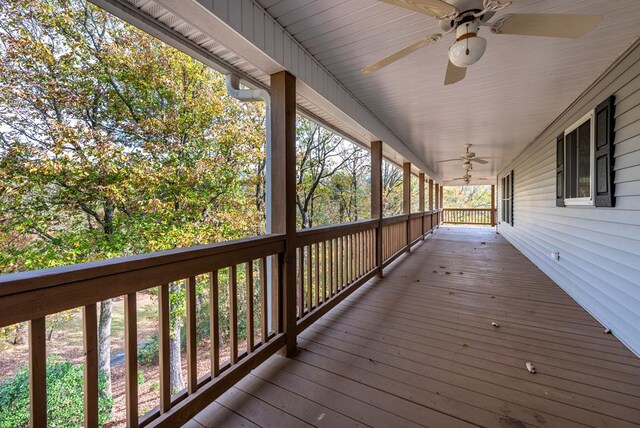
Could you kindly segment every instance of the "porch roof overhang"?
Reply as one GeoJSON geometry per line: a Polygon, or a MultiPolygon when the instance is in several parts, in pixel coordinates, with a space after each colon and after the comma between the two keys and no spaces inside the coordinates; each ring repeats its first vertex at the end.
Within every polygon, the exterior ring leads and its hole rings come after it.
{"type": "Polygon", "coordinates": [[[579,40],[521,37],[488,37],[490,46],[484,59],[470,69],[469,78],[458,85],[442,86],[448,43],[439,43],[371,76],[362,76],[360,68],[430,33],[437,32],[437,22],[427,17],[373,0],[338,2],[325,0],[90,0],[224,72],[232,71],[242,74],[248,84],[268,88],[270,74],[286,69],[297,77],[297,103],[302,112],[317,119],[365,147],[374,139],[385,142],[385,157],[397,163],[411,161],[415,172],[421,171],[440,182],[461,176],[463,171],[458,163],[441,164],[438,160],[458,157],[466,143],[474,144],[474,151],[480,156],[494,157],[488,165],[474,165],[474,176],[493,178],[590,85],[638,36],[640,2],[629,0],[614,2],[547,0],[532,2],[520,1],[509,7],[509,12],[601,14],[604,19],[595,30],[579,40]]]}

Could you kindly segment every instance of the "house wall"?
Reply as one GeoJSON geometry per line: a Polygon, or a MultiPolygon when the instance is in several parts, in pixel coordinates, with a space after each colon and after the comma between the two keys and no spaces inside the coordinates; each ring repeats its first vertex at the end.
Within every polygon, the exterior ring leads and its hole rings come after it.
{"type": "MultiPolygon", "coordinates": [[[[619,339],[640,356],[640,42],[637,41],[593,84],[507,167],[498,175],[498,185],[501,186],[501,177],[514,169],[514,226],[504,223],[498,224],[498,231],[606,327],[610,328],[619,339]],[[616,207],[612,208],[586,206],[556,207],[555,194],[556,136],[583,116],[611,94],[615,94],[615,183],[616,207]],[[560,251],[560,260],[556,261],[550,256],[553,251],[560,251]]],[[[499,210],[502,191],[498,188],[499,210]]]]}

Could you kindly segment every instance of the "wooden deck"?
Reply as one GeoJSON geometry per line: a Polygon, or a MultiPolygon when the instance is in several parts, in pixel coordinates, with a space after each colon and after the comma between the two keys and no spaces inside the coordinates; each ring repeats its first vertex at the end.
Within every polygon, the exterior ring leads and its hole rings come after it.
{"type": "Polygon", "coordinates": [[[387,269],[385,278],[370,281],[301,335],[299,355],[292,359],[274,356],[188,423],[192,427],[282,427],[315,426],[338,427],[361,426],[396,427],[429,426],[438,427],[477,426],[502,427],[546,426],[555,427],[628,427],[640,425],[640,361],[613,336],[603,333],[603,327],[491,228],[444,227],[387,269]],[[524,365],[529,361],[535,365],[537,374],[530,374],[524,365]]]}

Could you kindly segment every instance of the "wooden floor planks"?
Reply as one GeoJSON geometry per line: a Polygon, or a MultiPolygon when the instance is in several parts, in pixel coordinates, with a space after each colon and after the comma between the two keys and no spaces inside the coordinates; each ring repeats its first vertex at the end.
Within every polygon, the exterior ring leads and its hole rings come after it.
{"type": "Polygon", "coordinates": [[[444,227],[386,269],[384,279],[373,279],[302,334],[299,339],[300,353],[293,359],[274,356],[194,418],[189,427],[303,427],[308,426],[345,427],[368,426],[391,427],[431,426],[436,427],[478,426],[499,427],[545,426],[558,427],[631,427],[640,425],[640,360],[621,344],[538,269],[491,228],[444,227]],[[537,374],[530,374],[524,366],[527,361],[535,363],[537,374]],[[500,324],[499,329],[491,326],[492,320],[500,324]]]}

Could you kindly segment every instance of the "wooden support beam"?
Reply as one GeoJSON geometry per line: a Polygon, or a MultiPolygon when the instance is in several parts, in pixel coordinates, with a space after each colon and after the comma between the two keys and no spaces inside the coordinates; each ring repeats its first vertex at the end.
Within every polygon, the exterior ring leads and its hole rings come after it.
{"type": "Polygon", "coordinates": [[[434,209],[434,184],[433,179],[429,179],[428,182],[428,210],[431,211],[434,209]]]}
{"type": "Polygon", "coordinates": [[[421,236],[424,240],[425,228],[424,222],[425,200],[425,174],[421,172],[418,176],[419,180],[419,190],[418,211],[424,214],[421,220],[421,236]]]}
{"type": "Polygon", "coordinates": [[[491,185],[491,226],[496,226],[495,205],[496,207],[495,192],[495,185],[491,185]]]}
{"type": "Polygon", "coordinates": [[[282,275],[278,278],[279,286],[278,298],[272,301],[281,303],[283,307],[281,312],[276,309],[274,313],[282,313],[284,321],[277,323],[285,334],[286,340],[286,348],[285,355],[292,356],[296,350],[296,334],[297,330],[296,315],[296,207],[295,203],[296,191],[296,78],[285,70],[271,75],[271,146],[268,154],[270,158],[267,180],[270,180],[270,210],[267,221],[267,230],[271,233],[282,233],[286,234],[285,253],[282,269],[282,275]]]}
{"type": "Polygon", "coordinates": [[[383,273],[382,264],[383,266],[382,245],[382,221],[383,216],[382,193],[382,161],[383,143],[380,141],[375,141],[371,143],[371,218],[380,220],[376,230],[375,253],[375,262],[378,269],[378,276],[382,277],[383,273]]]}
{"type": "Polygon", "coordinates": [[[411,163],[407,162],[403,162],[403,213],[408,215],[411,211],[411,163]]]}
{"type": "Polygon", "coordinates": [[[440,197],[439,208],[442,209],[444,208],[444,202],[443,198],[444,192],[444,185],[441,185],[440,188],[440,197]]]}
{"type": "MultiPolygon", "coordinates": [[[[411,214],[411,163],[407,162],[403,162],[403,214],[411,214]]],[[[411,219],[409,218],[406,222],[406,252],[410,252],[411,234],[411,219]]]]}
{"type": "Polygon", "coordinates": [[[419,204],[418,211],[420,212],[424,212],[425,210],[425,174],[423,173],[419,173],[419,201],[418,199],[419,204]]]}

